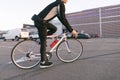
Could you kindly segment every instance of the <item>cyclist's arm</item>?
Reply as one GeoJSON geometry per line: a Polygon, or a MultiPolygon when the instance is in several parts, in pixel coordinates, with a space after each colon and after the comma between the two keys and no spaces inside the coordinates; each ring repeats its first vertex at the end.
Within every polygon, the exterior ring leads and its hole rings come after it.
{"type": "Polygon", "coordinates": [[[72,32],[73,30],[66,18],[65,13],[65,6],[62,2],[60,5],[60,10],[57,16],[58,18],[61,22],[67,29],[68,30],[70,31],[68,32],[72,32]]]}

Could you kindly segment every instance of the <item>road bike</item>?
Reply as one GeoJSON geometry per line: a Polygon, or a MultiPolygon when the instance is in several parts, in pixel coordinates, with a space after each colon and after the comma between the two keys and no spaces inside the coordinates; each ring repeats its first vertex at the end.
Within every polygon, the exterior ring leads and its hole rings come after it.
{"type": "MultiPolygon", "coordinates": [[[[55,51],[56,55],[60,61],[67,63],[72,62],[76,60],[82,55],[83,51],[83,46],[81,42],[79,42],[81,41],[75,38],[68,38],[67,34],[68,36],[67,32],[62,33],[61,35],[53,36],[47,36],[47,37],[50,41],[52,37],[52,42],[53,41],[52,44],[50,44],[51,49],[47,52],[50,52],[46,54],[48,60],[50,60],[52,56],[53,52],[54,53],[55,51]],[[54,42],[53,40],[54,39],[54,42]]],[[[41,44],[40,41],[41,40],[26,39],[27,40],[23,40],[17,43],[13,48],[11,52],[11,59],[13,63],[14,64],[18,67],[24,69],[28,69],[32,68],[36,66],[40,63],[41,58],[40,55],[40,51],[39,51],[41,46],[39,45],[41,44]]],[[[48,46],[47,44],[46,46],[48,46]]]]}

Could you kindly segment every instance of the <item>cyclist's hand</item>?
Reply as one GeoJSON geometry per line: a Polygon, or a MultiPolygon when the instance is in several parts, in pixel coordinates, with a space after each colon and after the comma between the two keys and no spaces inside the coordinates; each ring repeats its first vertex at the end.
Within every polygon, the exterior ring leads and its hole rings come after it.
{"type": "Polygon", "coordinates": [[[72,31],[72,36],[76,38],[78,37],[78,32],[75,30],[72,31]]]}

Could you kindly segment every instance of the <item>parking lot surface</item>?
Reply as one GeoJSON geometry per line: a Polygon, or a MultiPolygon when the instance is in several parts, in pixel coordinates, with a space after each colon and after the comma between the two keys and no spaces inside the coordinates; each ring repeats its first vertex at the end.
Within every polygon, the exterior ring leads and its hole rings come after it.
{"type": "Polygon", "coordinates": [[[70,63],[64,63],[58,60],[56,56],[53,56],[51,60],[54,64],[54,66],[50,68],[42,69],[39,66],[39,65],[31,69],[26,70],[20,69],[14,65],[12,63],[10,57],[10,53],[13,47],[18,41],[7,41],[5,42],[1,40],[0,43],[0,80],[120,80],[120,38],[95,38],[91,39],[78,39],[82,42],[84,49],[83,54],[77,61],[70,63]]]}

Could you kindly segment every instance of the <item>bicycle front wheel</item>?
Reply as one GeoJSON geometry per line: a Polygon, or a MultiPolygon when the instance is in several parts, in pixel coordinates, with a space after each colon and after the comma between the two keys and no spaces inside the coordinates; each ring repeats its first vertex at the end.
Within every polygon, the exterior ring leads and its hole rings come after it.
{"type": "Polygon", "coordinates": [[[34,67],[39,64],[40,60],[40,54],[39,49],[40,51],[40,46],[38,42],[33,40],[25,40],[21,41],[14,46],[11,53],[11,59],[14,64],[18,67],[24,69],[29,69],[34,67]]]}
{"type": "Polygon", "coordinates": [[[75,39],[71,39],[73,38],[69,39],[68,39],[61,42],[56,49],[56,54],[59,59],[64,62],[72,62],[76,60],[82,55],[83,51],[83,46],[82,44],[79,40],[75,39]]]}

